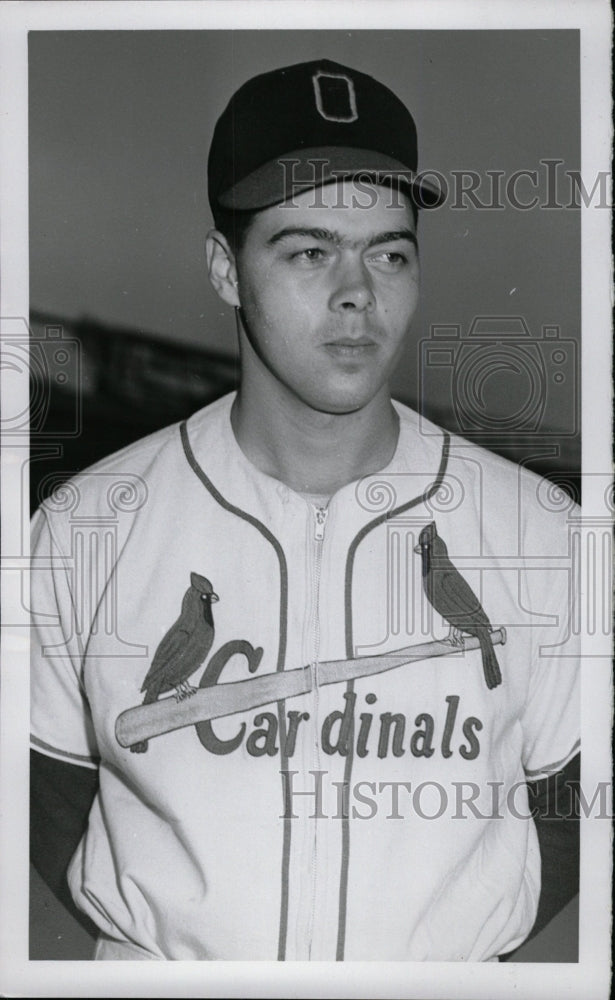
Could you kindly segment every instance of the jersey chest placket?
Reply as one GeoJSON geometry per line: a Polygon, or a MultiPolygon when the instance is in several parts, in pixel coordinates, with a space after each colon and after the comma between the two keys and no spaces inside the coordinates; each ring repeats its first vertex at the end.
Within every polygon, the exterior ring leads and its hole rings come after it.
{"type": "Polygon", "coordinates": [[[344,626],[338,615],[332,612],[332,597],[339,582],[331,579],[331,553],[334,524],[331,510],[302,500],[303,538],[302,579],[296,579],[298,594],[304,596],[301,611],[301,661],[309,668],[311,690],[297,705],[308,717],[301,725],[302,738],[297,742],[297,751],[287,764],[293,773],[291,835],[289,937],[286,957],[298,960],[332,959],[334,955],[331,939],[337,920],[334,910],[338,892],[339,864],[336,860],[339,825],[331,816],[331,779],[341,779],[343,772],[343,758],[329,756],[322,751],[322,724],[332,707],[339,708],[341,693],[338,685],[321,687],[320,662],[330,658],[330,638],[338,632],[338,649],[342,649],[344,626]]]}
{"type": "MultiPolygon", "coordinates": [[[[321,635],[321,590],[323,553],[329,509],[310,503],[310,554],[309,561],[311,581],[311,599],[310,630],[311,636],[310,665],[312,685],[312,706],[313,716],[312,739],[312,770],[319,773],[322,769],[322,754],[320,744],[320,713],[319,666],[321,635]]],[[[315,925],[319,884],[319,855],[323,851],[322,839],[319,835],[321,822],[316,808],[315,817],[312,821],[312,836],[310,866],[310,902],[307,939],[308,959],[313,957],[315,925]]]]}

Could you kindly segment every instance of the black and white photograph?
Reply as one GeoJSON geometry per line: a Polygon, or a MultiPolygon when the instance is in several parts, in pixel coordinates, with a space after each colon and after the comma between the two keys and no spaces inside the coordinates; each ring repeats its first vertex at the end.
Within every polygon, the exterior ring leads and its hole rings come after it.
{"type": "Polygon", "coordinates": [[[600,0],[571,4],[231,2],[6,3],[3,8],[1,320],[2,434],[2,701],[0,991],[9,996],[473,997],[608,997],[610,984],[613,553],[610,103],[610,8],[600,0]]]}

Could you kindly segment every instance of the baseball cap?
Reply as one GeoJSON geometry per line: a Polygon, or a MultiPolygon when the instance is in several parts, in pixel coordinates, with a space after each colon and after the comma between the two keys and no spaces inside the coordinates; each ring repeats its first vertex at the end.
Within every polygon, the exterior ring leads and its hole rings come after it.
{"type": "Polygon", "coordinates": [[[317,60],[280,68],[250,79],[233,95],[215,126],[208,161],[208,191],[212,210],[254,210],[269,207],[322,184],[360,175],[378,183],[398,183],[408,191],[417,207],[435,207],[445,199],[440,190],[417,174],[418,155],[417,134],[413,117],[400,99],[387,87],[369,75],[329,60],[317,60]]]}

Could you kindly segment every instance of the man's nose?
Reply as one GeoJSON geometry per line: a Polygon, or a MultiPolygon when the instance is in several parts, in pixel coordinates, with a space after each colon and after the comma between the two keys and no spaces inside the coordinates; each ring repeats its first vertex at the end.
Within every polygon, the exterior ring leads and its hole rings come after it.
{"type": "Polygon", "coordinates": [[[350,261],[339,264],[335,271],[334,286],[330,300],[330,306],[332,310],[361,311],[372,311],[375,307],[375,298],[369,273],[362,261],[350,261]]]}

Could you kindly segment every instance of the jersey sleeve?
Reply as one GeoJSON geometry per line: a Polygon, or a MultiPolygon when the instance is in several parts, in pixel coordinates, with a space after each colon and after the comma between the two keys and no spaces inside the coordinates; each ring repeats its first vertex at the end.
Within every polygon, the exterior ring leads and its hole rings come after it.
{"type": "Polygon", "coordinates": [[[99,758],[90,710],[83,684],[83,641],[78,632],[74,596],[74,584],[71,580],[72,562],[69,543],[60,536],[61,528],[56,519],[52,523],[42,508],[35,515],[32,522],[30,607],[31,611],[31,745],[36,751],[59,760],[92,768],[97,768],[99,758]]]}
{"type": "Polygon", "coordinates": [[[533,569],[529,574],[531,581],[529,588],[530,607],[549,614],[552,624],[548,626],[532,626],[532,661],[527,696],[521,718],[524,736],[523,764],[527,779],[536,780],[560,771],[580,750],[580,640],[573,627],[573,613],[572,572],[564,567],[560,569],[533,569]]]}

